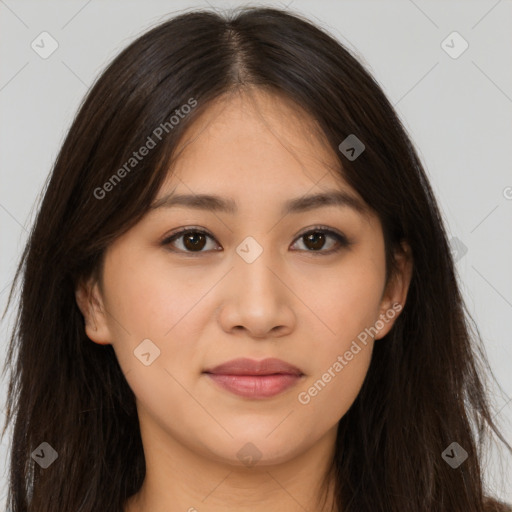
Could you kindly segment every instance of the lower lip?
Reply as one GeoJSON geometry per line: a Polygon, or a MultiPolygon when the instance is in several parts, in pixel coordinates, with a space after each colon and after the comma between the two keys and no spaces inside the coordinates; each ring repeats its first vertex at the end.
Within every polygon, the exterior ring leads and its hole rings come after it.
{"type": "Polygon", "coordinates": [[[272,397],[282,392],[296,384],[302,377],[298,375],[282,374],[265,375],[263,376],[214,374],[206,373],[211,379],[223,388],[239,396],[256,399],[272,397]]]}

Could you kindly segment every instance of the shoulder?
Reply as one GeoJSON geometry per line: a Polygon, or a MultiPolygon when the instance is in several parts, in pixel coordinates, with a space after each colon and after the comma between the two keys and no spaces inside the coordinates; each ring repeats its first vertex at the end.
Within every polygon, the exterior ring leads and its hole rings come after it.
{"type": "Polygon", "coordinates": [[[512,504],[508,504],[504,502],[499,501],[495,498],[485,497],[484,500],[484,508],[483,512],[512,512],[512,504]]]}

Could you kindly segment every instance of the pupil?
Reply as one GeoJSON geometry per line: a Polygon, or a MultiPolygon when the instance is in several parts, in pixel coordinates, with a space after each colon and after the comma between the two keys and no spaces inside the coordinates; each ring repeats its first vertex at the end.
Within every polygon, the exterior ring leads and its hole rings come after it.
{"type": "Polygon", "coordinates": [[[204,242],[201,246],[201,242],[196,239],[199,238],[203,237],[203,243],[204,241],[204,237],[202,234],[198,233],[192,233],[185,236],[185,246],[189,249],[202,249],[204,246],[204,242]],[[191,244],[190,246],[188,245],[191,244]]]}
{"type": "Polygon", "coordinates": [[[308,235],[306,235],[308,242],[313,242],[313,248],[316,249],[321,249],[324,243],[324,233],[315,232],[308,235]]]}

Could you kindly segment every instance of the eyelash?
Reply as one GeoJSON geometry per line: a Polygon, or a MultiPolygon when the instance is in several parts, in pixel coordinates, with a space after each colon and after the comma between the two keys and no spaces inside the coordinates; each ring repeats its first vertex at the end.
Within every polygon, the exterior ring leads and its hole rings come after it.
{"type": "MultiPolygon", "coordinates": [[[[352,243],[344,235],[325,226],[315,226],[297,236],[296,240],[313,233],[320,233],[328,235],[334,238],[338,243],[338,247],[326,251],[320,250],[316,251],[312,250],[303,250],[304,252],[311,253],[315,255],[324,256],[330,255],[339,252],[343,249],[349,247],[352,243]]],[[[180,229],[180,230],[167,236],[161,243],[162,246],[170,246],[173,241],[180,238],[182,236],[189,233],[206,235],[212,239],[215,240],[211,234],[204,230],[191,227],[180,229]]],[[[175,249],[168,249],[172,252],[181,253],[195,257],[195,256],[210,251],[189,251],[173,248],[175,249]]]]}

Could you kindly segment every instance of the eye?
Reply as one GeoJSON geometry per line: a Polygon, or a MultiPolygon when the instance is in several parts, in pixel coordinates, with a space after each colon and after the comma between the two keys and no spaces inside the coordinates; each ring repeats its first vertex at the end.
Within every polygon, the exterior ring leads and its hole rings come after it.
{"type": "MultiPolygon", "coordinates": [[[[329,228],[322,226],[317,226],[301,234],[296,240],[302,241],[305,247],[305,252],[314,252],[320,255],[328,255],[339,251],[343,248],[350,246],[351,244],[345,236],[329,228]],[[322,250],[330,237],[331,241],[331,248],[328,250],[322,250]]],[[[208,252],[203,250],[207,245],[207,239],[215,240],[209,233],[201,229],[191,228],[185,228],[165,238],[161,243],[164,246],[169,246],[174,247],[169,249],[173,252],[180,252],[192,254],[195,253],[208,252]],[[176,242],[180,242],[178,245],[182,247],[176,247],[176,242]]],[[[223,250],[213,248],[212,250],[216,251],[223,250]]]]}
{"type": "Polygon", "coordinates": [[[181,241],[181,246],[178,250],[172,249],[169,249],[174,252],[206,252],[201,250],[206,246],[205,241],[207,237],[213,240],[213,237],[206,232],[199,229],[185,228],[168,237],[162,241],[162,245],[166,246],[170,245],[174,246],[174,241],[181,241]]]}
{"type": "Polygon", "coordinates": [[[305,232],[299,236],[298,241],[303,240],[306,247],[314,249],[311,251],[306,249],[307,252],[317,252],[321,255],[326,255],[338,252],[343,248],[347,247],[352,244],[344,235],[326,227],[318,226],[305,232]],[[329,245],[331,245],[331,249],[321,251],[320,249],[324,248],[326,241],[330,238],[335,241],[329,245]]]}

